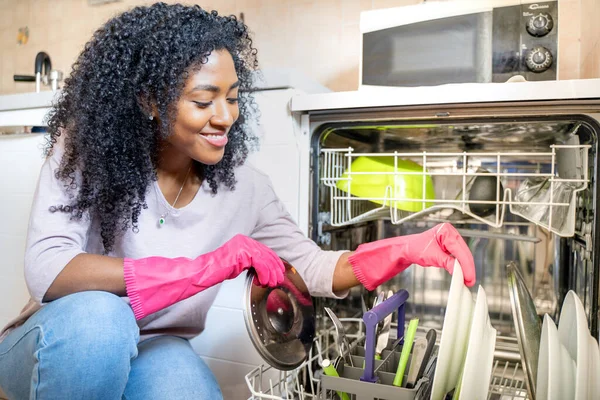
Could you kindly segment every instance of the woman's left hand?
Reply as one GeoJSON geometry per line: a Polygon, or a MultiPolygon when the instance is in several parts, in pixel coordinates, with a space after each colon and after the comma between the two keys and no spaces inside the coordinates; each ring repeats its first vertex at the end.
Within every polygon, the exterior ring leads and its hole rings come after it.
{"type": "Polygon", "coordinates": [[[474,286],[476,279],[474,261],[468,246],[454,227],[448,223],[442,223],[422,233],[391,238],[360,245],[354,253],[348,259],[354,273],[359,282],[369,290],[373,289],[392,278],[413,264],[417,264],[426,267],[430,266],[444,268],[449,272],[453,272],[455,258],[461,265],[466,286],[474,286]]]}

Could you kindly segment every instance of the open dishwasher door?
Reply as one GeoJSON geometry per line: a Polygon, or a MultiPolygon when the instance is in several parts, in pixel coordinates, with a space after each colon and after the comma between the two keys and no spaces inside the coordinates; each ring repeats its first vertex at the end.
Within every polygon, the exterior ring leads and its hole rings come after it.
{"type": "MultiPolygon", "coordinates": [[[[421,232],[441,222],[453,223],[467,242],[475,258],[478,284],[485,289],[491,322],[498,332],[490,390],[491,398],[535,398],[535,374],[521,356],[518,327],[513,316],[506,266],[515,264],[531,297],[539,321],[546,314],[560,325],[561,306],[571,290],[580,300],[590,336],[597,348],[600,274],[598,230],[600,226],[595,210],[598,196],[598,135],[600,131],[600,80],[447,85],[434,87],[371,89],[354,92],[299,96],[292,99],[292,112],[299,118],[307,149],[301,160],[301,181],[309,183],[303,190],[299,221],[321,247],[328,250],[355,249],[359,244],[384,238],[421,232]]],[[[410,294],[406,307],[406,319],[419,318],[419,327],[441,330],[446,311],[451,278],[442,269],[413,267],[381,286],[380,290],[407,290],[410,294]]],[[[347,299],[334,302],[322,299],[317,300],[317,315],[323,315],[321,307],[335,308],[337,315],[351,319],[361,316],[361,295],[369,305],[372,294],[353,289],[347,299]]],[[[328,332],[328,319],[318,318],[322,336],[328,332]]],[[[592,396],[600,396],[591,389],[587,393],[592,396]]]]}

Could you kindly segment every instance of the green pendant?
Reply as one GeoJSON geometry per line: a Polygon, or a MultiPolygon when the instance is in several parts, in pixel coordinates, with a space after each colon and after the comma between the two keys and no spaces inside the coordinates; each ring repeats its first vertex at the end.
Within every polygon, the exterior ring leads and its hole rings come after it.
{"type": "Polygon", "coordinates": [[[161,216],[159,219],[159,225],[163,225],[165,223],[165,219],[164,216],[161,216]]]}

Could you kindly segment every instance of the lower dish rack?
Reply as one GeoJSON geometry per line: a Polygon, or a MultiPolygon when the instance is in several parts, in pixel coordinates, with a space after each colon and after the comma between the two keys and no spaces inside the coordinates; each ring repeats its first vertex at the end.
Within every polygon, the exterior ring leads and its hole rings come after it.
{"type": "MultiPolygon", "coordinates": [[[[291,371],[279,371],[268,365],[260,365],[248,373],[245,378],[250,394],[249,400],[265,399],[274,400],[302,400],[315,399],[322,400],[340,398],[335,390],[329,390],[324,383],[324,374],[321,367],[322,361],[336,352],[335,339],[335,329],[331,328],[320,331],[316,336],[308,358],[299,368],[291,371]]],[[[504,349],[495,353],[493,368],[489,386],[488,400],[527,400],[528,396],[523,373],[520,364],[518,352],[508,352],[504,349]]],[[[364,326],[360,318],[340,318],[347,332],[347,337],[352,340],[350,348],[354,348],[365,340],[364,326]]],[[[426,383],[415,389],[416,394],[414,399],[428,399],[430,394],[427,388],[430,384],[426,383]]],[[[425,335],[427,329],[419,327],[416,335],[425,335]]],[[[349,394],[348,399],[355,400],[356,396],[349,394]]],[[[361,383],[365,385],[376,385],[372,383],[361,383]]],[[[498,342],[502,341],[507,338],[498,338],[498,342]]]]}

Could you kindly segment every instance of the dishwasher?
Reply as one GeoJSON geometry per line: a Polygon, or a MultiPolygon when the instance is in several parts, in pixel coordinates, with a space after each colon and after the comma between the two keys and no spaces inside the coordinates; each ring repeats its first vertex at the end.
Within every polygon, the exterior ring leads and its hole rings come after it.
{"type": "MultiPolygon", "coordinates": [[[[487,84],[464,84],[422,88],[398,88],[303,96],[292,99],[291,111],[298,124],[299,148],[303,155],[299,168],[307,207],[299,225],[305,224],[310,237],[324,250],[352,250],[362,243],[402,235],[419,233],[440,223],[451,223],[466,241],[474,257],[478,282],[470,291],[474,297],[479,286],[485,289],[489,319],[496,333],[487,394],[488,399],[535,399],[535,381],[531,379],[532,365],[523,361],[529,349],[523,347],[527,334],[517,320],[511,282],[516,273],[540,322],[546,314],[560,326],[561,309],[567,298],[576,296],[584,308],[589,335],[597,346],[600,285],[598,219],[595,212],[598,195],[598,135],[600,131],[600,80],[487,84]],[[378,191],[371,191],[374,182],[378,182],[378,191]]],[[[414,317],[419,319],[416,337],[434,329],[437,334],[437,351],[448,304],[452,277],[443,269],[413,266],[372,292],[356,286],[343,300],[314,298],[316,338],[304,364],[291,371],[276,371],[266,364],[251,371],[245,378],[253,399],[356,399],[380,397],[345,393],[353,386],[328,386],[322,360],[336,358],[336,330],[326,310],[333,310],[343,325],[353,351],[364,347],[365,325],[362,318],[381,292],[409,293],[400,310],[392,316],[389,343],[396,343],[414,317]]],[[[432,375],[407,395],[392,398],[430,399],[432,375]]],[[[357,380],[366,392],[375,384],[357,380]]],[[[589,398],[600,398],[600,393],[590,389],[589,398]]],[[[430,374],[436,365],[426,366],[430,374]]]]}

